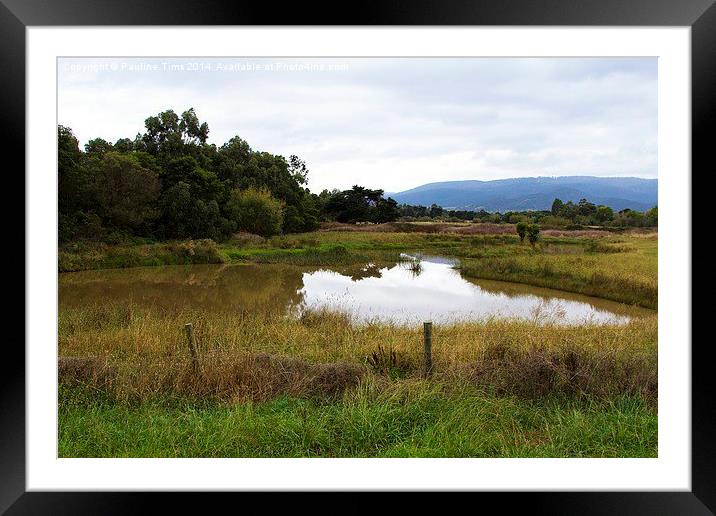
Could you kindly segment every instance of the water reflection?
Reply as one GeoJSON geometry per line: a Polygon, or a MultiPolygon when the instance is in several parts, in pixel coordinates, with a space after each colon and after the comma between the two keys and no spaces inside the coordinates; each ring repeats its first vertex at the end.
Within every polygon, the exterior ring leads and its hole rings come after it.
{"type": "Polygon", "coordinates": [[[83,306],[110,302],[131,303],[164,309],[179,310],[200,308],[215,311],[252,311],[284,313],[323,308],[349,311],[358,322],[375,319],[403,324],[429,319],[436,322],[482,319],[490,317],[515,317],[570,324],[591,321],[597,323],[623,323],[631,317],[653,312],[616,303],[563,292],[495,281],[474,281],[463,278],[450,258],[405,256],[401,262],[387,266],[375,264],[325,269],[270,264],[232,265],[203,265],[96,271],[61,274],[59,284],[59,307],[83,306]]]}
{"type": "Polygon", "coordinates": [[[303,273],[300,310],[328,308],[349,311],[354,318],[362,321],[379,320],[401,323],[414,323],[425,319],[440,322],[494,318],[518,318],[566,324],[593,323],[626,323],[631,316],[645,315],[648,311],[613,302],[553,290],[495,281],[474,281],[463,278],[454,267],[456,261],[440,257],[408,257],[396,267],[380,269],[377,274],[357,280],[333,270],[322,270],[303,273]]]}
{"type": "Polygon", "coordinates": [[[137,304],[141,306],[178,310],[198,308],[216,311],[284,311],[301,302],[302,270],[294,267],[267,265],[193,265],[189,266],[157,267],[94,271],[60,274],[59,291],[60,306],[80,306],[111,301],[137,304]]]}

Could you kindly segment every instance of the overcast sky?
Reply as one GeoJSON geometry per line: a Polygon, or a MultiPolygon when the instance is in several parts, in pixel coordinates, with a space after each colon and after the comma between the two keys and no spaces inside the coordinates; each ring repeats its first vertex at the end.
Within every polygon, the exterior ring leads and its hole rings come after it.
{"type": "Polygon", "coordinates": [[[653,58],[434,58],[255,59],[207,58],[105,59],[59,59],[58,94],[58,123],[71,127],[82,144],[96,136],[112,142],[142,132],[145,118],[170,108],[179,113],[191,107],[210,127],[209,142],[219,146],[237,134],[255,149],[283,155],[297,154],[308,163],[310,190],[348,188],[354,184],[396,192],[434,181],[473,179],[486,180],[513,177],[575,175],[657,177],[657,60],[653,58]]]}

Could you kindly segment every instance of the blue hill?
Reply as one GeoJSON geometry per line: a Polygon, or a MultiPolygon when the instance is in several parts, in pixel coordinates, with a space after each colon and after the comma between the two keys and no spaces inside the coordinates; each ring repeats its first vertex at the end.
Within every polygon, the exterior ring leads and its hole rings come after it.
{"type": "Polygon", "coordinates": [[[626,177],[563,176],[562,177],[540,177],[507,179],[488,181],[470,180],[429,183],[406,191],[390,194],[397,202],[405,204],[430,206],[436,204],[448,209],[486,210],[490,211],[549,210],[555,198],[559,198],[565,202],[569,201],[578,202],[582,197],[595,204],[606,205],[616,210],[628,208],[643,211],[657,205],[658,197],[658,180],[626,177]]]}

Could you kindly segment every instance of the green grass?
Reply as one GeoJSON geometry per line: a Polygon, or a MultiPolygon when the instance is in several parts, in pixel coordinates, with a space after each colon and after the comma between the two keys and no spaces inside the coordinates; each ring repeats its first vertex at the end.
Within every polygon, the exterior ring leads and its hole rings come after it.
{"type": "Polygon", "coordinates": [[[655,457],[657,453],[657,411],[636,396],[597,401],[553,397],[532,401],[511,397],[493,397],[468,388],[454,389],[424,381],[418,383],[396,384],[384,391],[369,384],[348,392],[339,400],[323,402],[285,397],[264,403],[217,404],[193,400],[156,398],[137,403],[120,402],[86,389],[61,387],[59,410],[59,457],[655,457]]]}
{"type": "Polygon", "coordinates": [[[226,257],[220,253],[216,243],[208,239],[176,242],[156,243],[133,245],[111,245],[89,242],[75,242],[61,247],[58,251],[58,272],[68,272],[95,269],[107,269],[149,266],[178,265],[220,263],[226,262],[226,257]]]}

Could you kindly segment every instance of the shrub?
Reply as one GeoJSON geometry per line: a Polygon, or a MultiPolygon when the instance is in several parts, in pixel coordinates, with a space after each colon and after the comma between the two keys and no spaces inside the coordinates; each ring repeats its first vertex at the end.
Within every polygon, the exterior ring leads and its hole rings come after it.
{"type": "Polygon", "coordinates": [[[230,241],[233,244],[239,246],[245,246],[259,244],[263,243],[265,239],[259,235],[251,233],[245,232],[237,232],[231,236],[230,241]]]}
{"type": "Polygon", "coordinates": [[[523,242],[529,225],[525,222],[521,221],[516,224],[516,231],[520,238],[520,241],[523,242]]]}
{"type": "Polygon", "coordinates": [[[96,214],[92,212],[78,212],[70,216],[62,214],[58,214],[58,238],[61,243],[69,241],[73,239],[95,240],[101,240],[105,234],[105,229],[102,224],[101,218],[96,214]]]}
{"type": "Polygon", "coordinates": [[[305,225],[305,220],[300,214],[297,208],[289,205],[285,207],[284,215],[283,228],[286,233],[296,233],[302,231],[305,225]]]}
{"type": "Polygon", "coordinates": [[[273,197],[267,189],[248,188],[244,190],[233,189],[226,207],[230,219],[235,222],[238,230],[253,233],[265,237],[280,234],[283,222],[283,202],[273,197]]]}
{"type": "Polygon", "coordinates": [[[540,227],[536,224],[531,224],[526,227],[526,231],[527,237],[531,245],[534,245],[537,241],[539,237],[540,227]]]}
{"type": "Polygon", "coordinates": [[[174,256],[185,263],[199,264],[220,263],[224,261],[216,243],[210,239],[202,239],[200,240],[191,240],[169,244],[168,249],[174,256]]]}

